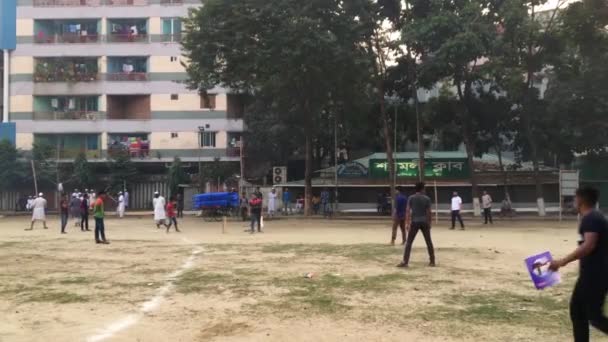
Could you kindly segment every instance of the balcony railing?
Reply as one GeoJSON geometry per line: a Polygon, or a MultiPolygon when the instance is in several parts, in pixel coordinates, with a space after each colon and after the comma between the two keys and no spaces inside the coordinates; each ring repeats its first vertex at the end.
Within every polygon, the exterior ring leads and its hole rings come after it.
{"type": "Polygon", "coordinates": [[[137,145],[126,146],[126,145],[122,143],[108,144],[108,148],[107,150],[110,157],[115,156],[127,153],[133,158],[145,159],[150,157],[150,147],[149,142],[142,142],[141,144],[137,145]]]}
{"type": "Polygon", "coordinates": [[[117,73],[108,73],[106,77],[107,81],[146,81],[148,78],[147,73],[143,72],[132,72],[130,73],[121,72],[117,73]]]}
{"type": "Polygon", "coordinates": [[[101,36],[97,34],[88,34],[86,35],[70,33],[62,33],[64,34],[40,35],[35,37],[35,42],[38,44],[43,44],[66,43],[80,43],[78,44],[87,43],[96,43],[101,41],[101,36]]]}
{"type": "Polygon", "coordinates": [[[146,43],[150,40],[147,34],[140,34],[142,33],[136,34],[121,34],[113,33],[108,35],[107,36],[107,41],[109,42],[122,43],[134,43],[132,42],[146,43]]]}
{"type": "Polygon", "coordinates": [[[86,155],[87,159],[100,159],[101,157],[101,151],[100,149],[96,150],[91,150],[80,148],[60,148],[59,151],[59,158],[62,159],[72,159],[77,157],[80,153],[84,153],[86,155]]]}
{"type": "Polygon", "coordinates": [[[37,7],[60,7],[81,6],[98,6],[102,5],[104,0],[34,0],[33,5],[37,7]]]}
{"type": "MultiPolygon", "coordinates": [[[[98,6],[143,6],[148,5],[148,0],[34,0],[33,6],[38,7],[66,7],[89,6],[93,7],[98,6]]],[[[176,2],[177,3],[181,3],[184,1],[176,2]]]]}
{"type": "Polygon", "coordinates": [[[95,111],[35,111],[33,117],[34,120],[75,120],[94,121],[102,118],[102,113],[95,111]]]}
{"type": "Polygon", "coordinates": [[[160,1],[161,5],[168,5],[175,4],[177,5],[182,4],[185,2],[182,0],[162,0],[160,1]]]}
{"type": "Polygon", "coordinates": [[[68,73],[62,73],[59,72],[55,73],[51,73],[47,74],[43,73],[34,73],[34,82],[44,83],[45,82],[93,82],[99,80],[99,75],[96,73],[78,73],[74,74],[68,73]]]}
{"type": "Polygon", "coordinates": [[[181,42],[182,38],[182,34],[180,33],[177,33],[173,34],[162,34],[161,37],[161,42],[181,42]]]}
{"type": "Polygon", "coordinates": [[[241,151],[240,147],[228,147],[226,151],[226,156],[229,157],[240,157],[241,151]]]}

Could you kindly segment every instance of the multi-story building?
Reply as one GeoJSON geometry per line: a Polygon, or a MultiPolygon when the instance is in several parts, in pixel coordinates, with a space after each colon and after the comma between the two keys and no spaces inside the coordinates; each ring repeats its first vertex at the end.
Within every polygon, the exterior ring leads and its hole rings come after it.
{"type": "Polygon", "coordinates": [[[177,156],[186,161],[211,161],[219,158],[225,161],[239,161],[240,143],[243,127],[243,108],[241,98],[217,88],[202,97],[197,91],[188,89],[183,82],[187,77],[184,66],[187,61],[181,55],[179,43],[182,35],[182,20],[192,6],[200,6],[200,0],[17,0],[17,46],[10,56],[10,121],[16,122],[16,146],[22,150],[30,151],[35,143],[44,143],[57,147],[59,161],[70,162],[81,152],[85,152],[90,161],[105,161],[118,151],[128,151],[135,161],[151,163],[167,163],[177,156]]]}

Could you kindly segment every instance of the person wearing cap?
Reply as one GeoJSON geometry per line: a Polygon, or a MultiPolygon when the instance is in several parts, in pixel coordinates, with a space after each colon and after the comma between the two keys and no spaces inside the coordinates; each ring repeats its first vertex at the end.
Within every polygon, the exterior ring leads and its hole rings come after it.
{"type": "Polygon", "coordinates": [[[93,205],[93,214],[95,221],[95,240],[97,244],[110,244],[106,239],[105,234],[105,229],[104,216],[105,218],[104,204],[105,192],[101,189],[96,196],[96,200],[93,205]]]}
{"type": "Polygon", "coordinates": [[[125,200],[124,196],[122,192],[119,192],[117,211],[117,215],[119,218],[123,218],[124,217],[125,209],[125,200]]]}
{"type": "Polygon", "coordinates": [[[61,234],[66,234],[65,229],[67,225],[69,216],[69,203],[67,195],[68,194],[62,193],[61,197],[60,206],[61,231],[61,234]]]}
{"type": "Polygon", "coordinates": [[[273,187],[271,191],[268,195],[268,214],[270,218],[274,218],[276,211],[276,201],[277,197],[276,188],[273,187]]]}
{"type": "Polygon", "coordinates": [[[90,208],[89,199],[89,194],[85,192],[85,193],[81,202],[80,213],[81,211],[81,223],[80,225],[81,231],[89,231],[89,225],[88,221],[89,215],[89,206],[90,208]]]}
{"type": "Polygon", "coordinates": [[[154,211],[154,220],[156,224],[157,228],[161,229],[160,228],[161,224],[165,226],[166,216],[165,207],[166,203],[164,197],[163,198],[157,190],[154,195],[153,203],[154,211]]]}
{"type": "Polygon", "coordinates": [[[74,226],[76,227],[80,227],[81,217],[80,207],[81,205],[81,201],[79,197],[79,193],[74,196],[74,194],[71,199],[69,204],[70,210],[71,215],[74,220],[74,226]]]}
{"type": "Polygon", "coordinates": [[[43,197],[43,193],[39,193],[38,197],[32,202],[32,207],[33,211],[31,224],[30,228],[25,230],[33,230],[34,224],[37,221],[42,221],[44,229],[48,229],[46,222],[46,215],[45,211],[47,206],[47,201],[43,197]]]}

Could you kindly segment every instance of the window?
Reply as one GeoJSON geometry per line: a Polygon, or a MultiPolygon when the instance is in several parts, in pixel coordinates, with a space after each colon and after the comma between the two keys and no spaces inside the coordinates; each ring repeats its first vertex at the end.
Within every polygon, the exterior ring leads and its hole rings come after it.
{"type": "Polygon", "coordinates": [[[179,96],[178,98],[178,94],[171,94],[171,100],[178,100],[179,96]]]}
{"type": "Polygon", "coordinates": [[[216,107],[216,95],[214,94],[204,94],[202,95],[201,96],[201,103],[200,107],[206,109],[215,109],[216,107]]]}
{"type": "Polygon", "coordinates": [[[181,35],[182,29],[181,18],[166,18],[162,20],[162,42],[177,42],[181,41],[181,35]]]}
{"type": "Polygon", "coordinates": [[[171,138],[178,138],[178,133],[173,132],[172,134],[171,132],[171,138]]]}
{"type": "Polygon", "coordinates": [[[216,147],[216,136],[217,132],[201,132],[201,147],[216,147]]]}

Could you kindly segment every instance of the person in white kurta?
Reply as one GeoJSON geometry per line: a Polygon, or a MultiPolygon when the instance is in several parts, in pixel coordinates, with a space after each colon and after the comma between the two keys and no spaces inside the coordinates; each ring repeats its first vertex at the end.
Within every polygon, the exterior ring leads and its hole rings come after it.
{"type": "Polygon", "coordinates": [[[49,229],[46,225],[46,214],[45,209],[46,211],[47,201],[43,197],[41,192],[38,197],[33,201],[32,206],[33,211],[31,224],[30,228],[25,230],[32,230],[36,221],[42,221],[44,229],[49,229]]]}
{"type": "Polygon", "coordinates": [[[268,195],[268,211],[269,217],[274,217],[276,212],[276,203],[277,195],[276,190],[274,187],[268,195]]]}
{"type": "Polygon", "coordinates": [[[153,200],[154,214],[154,220],[157,226],[157,228],[160,228],[160,225],[166,223],[165,200],[158,192],[156,192],[153,200]]]}
{"type": "Polygon", "coordinates": [[[118,202],[117,209],[117,215],[119,218],[123,218],[124,217],[125,209],[125,200],[124,196],[122,192],[119,192],[118,202]]]}

